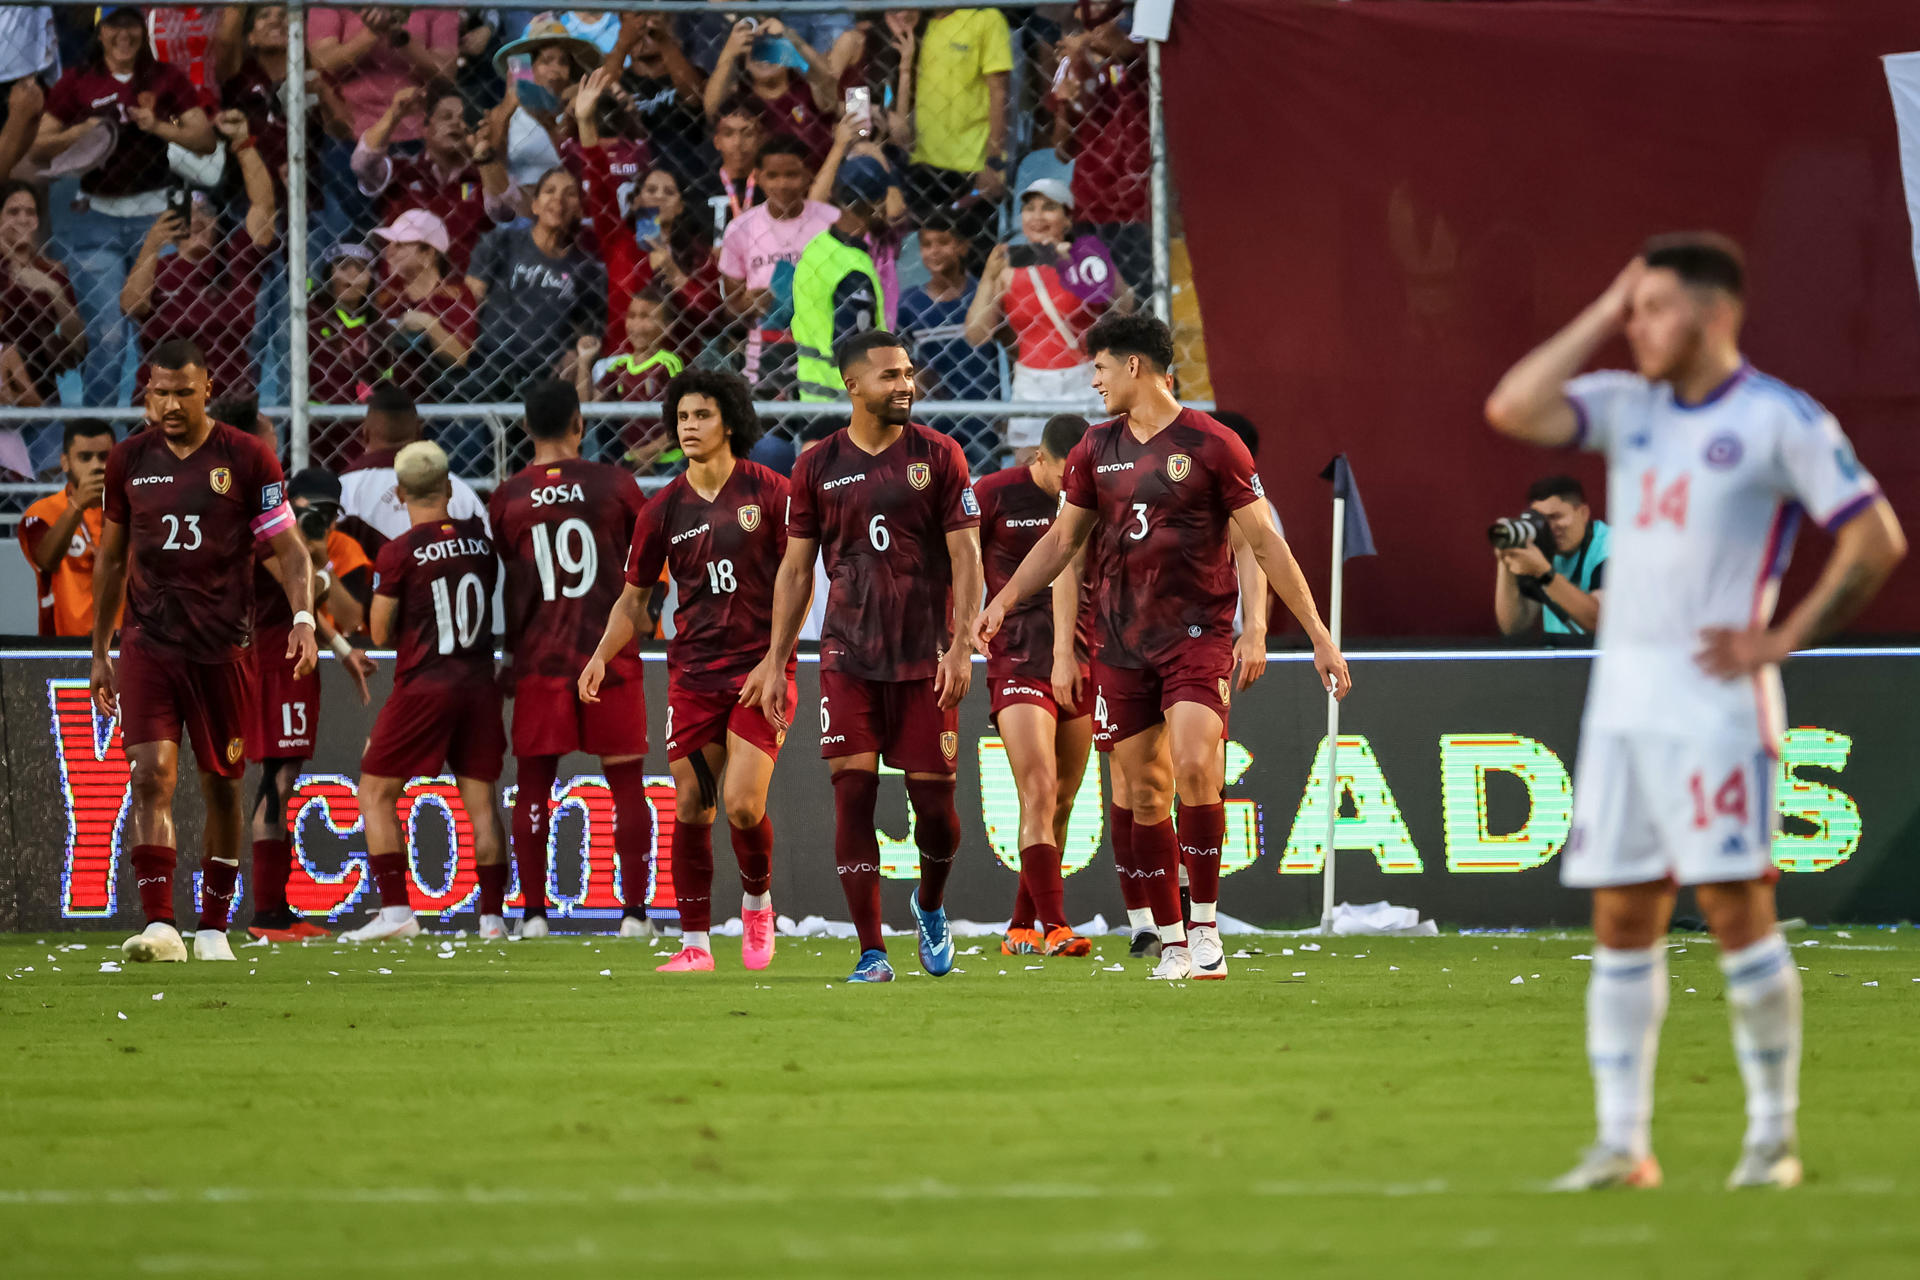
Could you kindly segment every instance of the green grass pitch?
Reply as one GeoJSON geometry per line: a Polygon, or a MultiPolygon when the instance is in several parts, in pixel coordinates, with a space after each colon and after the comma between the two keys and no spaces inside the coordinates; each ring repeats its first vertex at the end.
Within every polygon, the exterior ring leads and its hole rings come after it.
{"type": "Polygon", "coordinates": [[[1588,941],[1579,933],[1324,941],[1253,938],[1227,983],[1151,984],[1113,939],[1093,959],[1029,964],[982,938],[947,980],[917,975],[909,937],[892,945],[902,978],[889,988],[843,987],[851,943],[782,939],[773,969],[748,975],[724,939],[715,975],[654,974],[670,947],[595,935],[507,945],[240,948],[241,962],[101,970],[117,934],[0,939],[0,1273],[10,1277],[450,1275],[719,1276],[1855,1277],[1920,1275],[1920,941],[1911,929],[1796,933],[1808,993],[1802,1129],[1810,1183],[1795,1194],[1722,1192],[1740,1138],[1741,1098],[1711,944],[1677,939],[1655,1121],[1666,1188],[1568,1198],[1539,1193],[1591,1133],[1581,1025],[1588,941]]]}

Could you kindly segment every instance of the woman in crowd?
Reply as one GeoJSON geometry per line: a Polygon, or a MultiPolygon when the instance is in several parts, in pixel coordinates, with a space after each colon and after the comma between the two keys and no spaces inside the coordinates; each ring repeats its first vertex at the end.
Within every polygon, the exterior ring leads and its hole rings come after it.
{"type": "Polygon", "coordinates": [[[431,213],[416,208],[402,213],[390,225],[376,229],[374,235],[386,242],[382,256],[386,282],[375,297],[380,329],[375,349],[377,380],[391,380],[418,403],[456,399],[460,371],[466,369],[478,331],[478,307],[464,283],[450,273],[448,232],[444,223],[431,213]]]}
{"type": "MultiPolygon", "coordinates": [[[[210,394],[216,398],[248,394],[258,386],[250,351],[264,256],[275,240],[276,209],[273,180],[249,134],[249,124],[243,111],[222,111],[215,123],[240,166],[248,202],[243,229],[230,230],[220,208],[203,192],[194,191],[186,220],[169,210],[154,221],[120,292],[120,311],[140,325],[143,352],[173,338],[191,338],[207,356],[210,394]],[[162,250],[170,245],[175,251],[163,257],[162,250]]],[[[137,384],[134,403],[143,393],[137,384]]]]}
{"type": "Polygon", "coordinates": [[[479,350],[467,396],[477,404],[518,401],[522,382],[533,376],[553,376],[581,333],[600,335],[606,327],[606,269],[593,249],[582,241],[580,183],[562,167],[542,174],[532,193],[530,227],[507,226],[484,238],[475,254],[466,279],[467,289],[479,301],[479,350]]]}
{"type": "MultiPolygon", "coordinates": [[[[996,246],[988,259],[966,319],[966,340],[977,346],[998,340],[1015,348],[1010,400],[1084,403],[1098,413],[1098,402],[1090,388],[1091,364],[1081,344],[1085,332],[1109,310],[1131,311],[1133,299],[1118,277],[1105,244],[1073,223],[1073,199],[1066,183],[1044,177],[1029,184],[1021,194],[1021,225],[1027,244],[996,246]]],[[[1006,440],[1019,457],[1037,447],[1047,414],[1009,419],[1006,440]]]]}
{"type": "Polygon", "coordinates": [[[62,215],[58,236],[69,249],[71,270],[88,286],[79,306],[87,331],[85,403],[109,405],[118,401],[129,330],[116,300],[155,218],[166,210],[168,189],[176,182],[169,168],[169,143],[201,156],[213,153],[217,139],[202,105],[204,99],[181,70],[154,59],[139,9],[125,6],[110,9],[102,19],[85,62],[68,70],[49,93],[32,154],[42,163],[78,144],[98,145],[100,130],[111,130],[111,150],[80,178],[81,208],[62,215]]]}
{"type": "Polygon", "coordinates": [[[0,341],[17,353],[41,403],[57,402],[56,378],[60,372],[79,365],[86,351],[86,333],[74,288],[63,264],[39,252],[43,218],[37,189],[25,182],[11,180],[0,185],[0,341]]]}
{"type": "Polygon", "coordinates": [[[735,24],[706,87],[704,101],[708,121],[717,121],[725,108],[738,98],[751,102],[759,109],[766,133],[793,136],[806,146],[809,166],[818,169],[832,144],[832,123],[840,108],[838,82],[828,62],[777,19],[742,18],[735,24]],[[796,56],[806,67],[804,76],[794,75],[786,60],[796,56]]]}
{"type": "Polygon", "coordinates": [[[861,138],[908,151],[912,144],[912,104],[920,10],[891,10],[882,15],[863,12],[833,45],[827,60],[843,97],[850,90],[866,88],[871,112],[869,132],[861,138]]]}
{"type": "Polygon", "coordinates": [[[497,153],[503,154],[512,183],[523,192],[531,192],[546,172],[561,165],[562,126],[567,116],[567,101],[579,76],[598,67],[603,54],[593,43],[573,35],[551,14],[541,14],[531,22],[523,36],[499,48],[492,62],[506,83],[506,97],[490,118],[497,153]],[[523,57],[530,61],[523,75],[512,61],[523,57]]]}

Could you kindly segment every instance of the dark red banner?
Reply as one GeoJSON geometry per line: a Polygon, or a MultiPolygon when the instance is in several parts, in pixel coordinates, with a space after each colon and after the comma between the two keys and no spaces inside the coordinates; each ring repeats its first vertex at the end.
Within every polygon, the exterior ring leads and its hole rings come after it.
{"type": "MultiPolygon", "coordinates": [[[[1597,458],[1560,459],[1496,440],[1481,421],[1481,404],[1503,370],[1597,295],[1652,232],[1717,228],[1745,244],[1752,282],[1746,345],[1757,366],[1812,393],[1834,411],[1908,523],[1920,514],[1920,303],[1883,54],[1920,49],[1920,5],[1908,0],[1671,0],[1665,3],[1296,3],[1291,0],[1190,0],[1179,5],[1165,60],[1169,141],[1218,404],[1247,413],[1263,430],[1262,473],[1304,566],[1324,591],[1331,499],[1315,475],[1334,451],[1349,452],[1366,498],[1380,556],[1348,565],[1348,634],[1362,636],[1491,634],[1493,565],[1482,532],[1490,517],[1519,510],[1530,479],[1569,467],[1598,495],[1604,474],[1597,458]]],[[[1869,631],[1920,631],[1920,567],[1910,560],[1860,625],[1869,631]]],[[[1785,598],[1809,581],[1827,544],[1817,533],[1803,544],[1785,598]]],[[[1614,346],[1601,363],[1624,365],[1625,347],[1614,346]]]]}

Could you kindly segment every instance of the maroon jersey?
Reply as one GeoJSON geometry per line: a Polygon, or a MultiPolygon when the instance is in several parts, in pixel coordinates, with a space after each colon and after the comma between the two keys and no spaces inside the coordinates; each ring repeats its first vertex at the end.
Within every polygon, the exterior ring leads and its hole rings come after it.
{"type": "Polygon", "coordinates": [[[672,575],[677,599],[669,657],[674,682],[692,689],[731,691],[766,654],[770,643],[774,583],[787,540],[788,481],[764,465],[740,459],[712,503],[701,497],[682,473],[649,502],[636,525],[625,577],[629,584],[650,588],[659,581],[663,564],[672,575]]]}
{"type": "Polygon", "coordinates": [[[104,519],[127,527],[129,558],[123,631],[152,648],[173,650],[183,659],[207,664],[240,660],[250,642],[254,605],[255,543],[294,526],[285,498],[283,473],[274,452],[252,435],[215,422],[201,445],[185,458],[176,457],[159,426],[149,423],[115,447],[109,456],[105,478],[104,519]]]}
{"type": "MultiPolygon", "coordinates": [[[[506,572],[505,619],[510,681],[524,675],[576,678],[595,651],[609,615],[622,592],[622,566],[644,498],[631,473],[614,466],[576,458],[526,467],[494,490],[488,505],[490,523],[506,572]]],[[[611,668],[608,678],[620,683],[611,668]]]]}
{"type": "Polygon", "coordinates": [[[391,637],[396,654],[395,671],[396,690],[403,683],[455,684],[492,678],[493,631],[490,611],[499,568],[485,522],[477,517],[416,524],[383,546],[375,563],[374,594],[398,601],[391,637]]]}
{"type": "Polygon", "coordinates": [[[800,457],[793,474],[787,520],[788,537],[818,540],[830,583],[820,648],[822,668],[874,681],[895,682],[930,678],[950,637],[951,566],[945,534],[978,525],[979,511],[962,449],[953,439],[919,424],[909,424],[895,443],[876,456],[863,451],[843,429],[800,457]]]}
{"type": "MultiPolygon", "coordinates": [[[[1034,482],[1029,466],[1015,466],[982,478],[973,486],[980,509],[980,533],[987,599],[996,596],[1055,521],[1060,502],[1034,482]]],[[[1053,623],[1051,590],[1035,592],[1011,609],[991,646],[990,661],[995,672],[1048,679],[1052,669],[1053,623]]],[[[1076,653],[1082,663],[1086,661],[1092,616],[1090,579],[1083,576],[1076,630],[1076,653]]]]}
{"type": "MultiPolygon", "coordinates": [[[[245,395],[258,385],[248,346],[255,324],[264,253],[243,229],[230,235],[205,256],[194,261],[177,252],[159,259],[150,295],[151,307],[141,326],[141,343],[148,352],[169,339],[191,338],[207,356],[209,396],[245,395]]],[[[147,369],[143,363],[136,379],[134,404],[143,400],[147,369]]]]}
{"type": "Polygon", "coordinates": [[[72,126],[85,119],[98,118],[113,122],[117,129],[115,148],[102,163],[80,177],[80,190],[88,196],[118,197],[163,189],[173,181],[168,162],[167,141],[137,128],[127,111],[139,105],[142,94],[151,94],[156,118],[173,123],[189,109],[205,108],[207,102],[182,70],[165,63],[153,63],[123,83],[106,70],[103,63],[94,62],[68,70],[47,94],[45,112],[63,126],[72,126]]]}
{"type": "Polygon", "coordinates": [[[1097,605],[1101,662],[1110,667],[1163,668],[1199,644],[1230,649],[1238,586],[1229,540],[1230,514],[1263,498],[1250,453],[1236,436],[1204,414],[1184,408],[1172,423],[1143,444],[1133,434],[1125,416],[1089,430],[1069,455],[1064,484],[1065,502],[1096,513],[1087,572],[1098,580],[1097,605]]]}

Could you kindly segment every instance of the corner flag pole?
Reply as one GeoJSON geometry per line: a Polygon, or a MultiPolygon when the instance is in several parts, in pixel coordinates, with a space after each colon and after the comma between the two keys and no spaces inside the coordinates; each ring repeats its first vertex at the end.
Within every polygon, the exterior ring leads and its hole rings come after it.
{"type": "MultiPolygon", "coordinates": [[[[1339,805],[1338,757],[1340,704],[1333,689],[1327,691],[1327,728],[1326,829],[1323,850],[1323,912],[1321,926],[1322,932],[1330,932],[1335,901],[1335,844],[1339,805]]],[[[1340,646],[1342,635],[1343,569],[1345,554],[1346,499],[1336,491],[1333,504],[1332,549],[1330,585],[1330,631],[1336,649],[1340,646]]]]}

